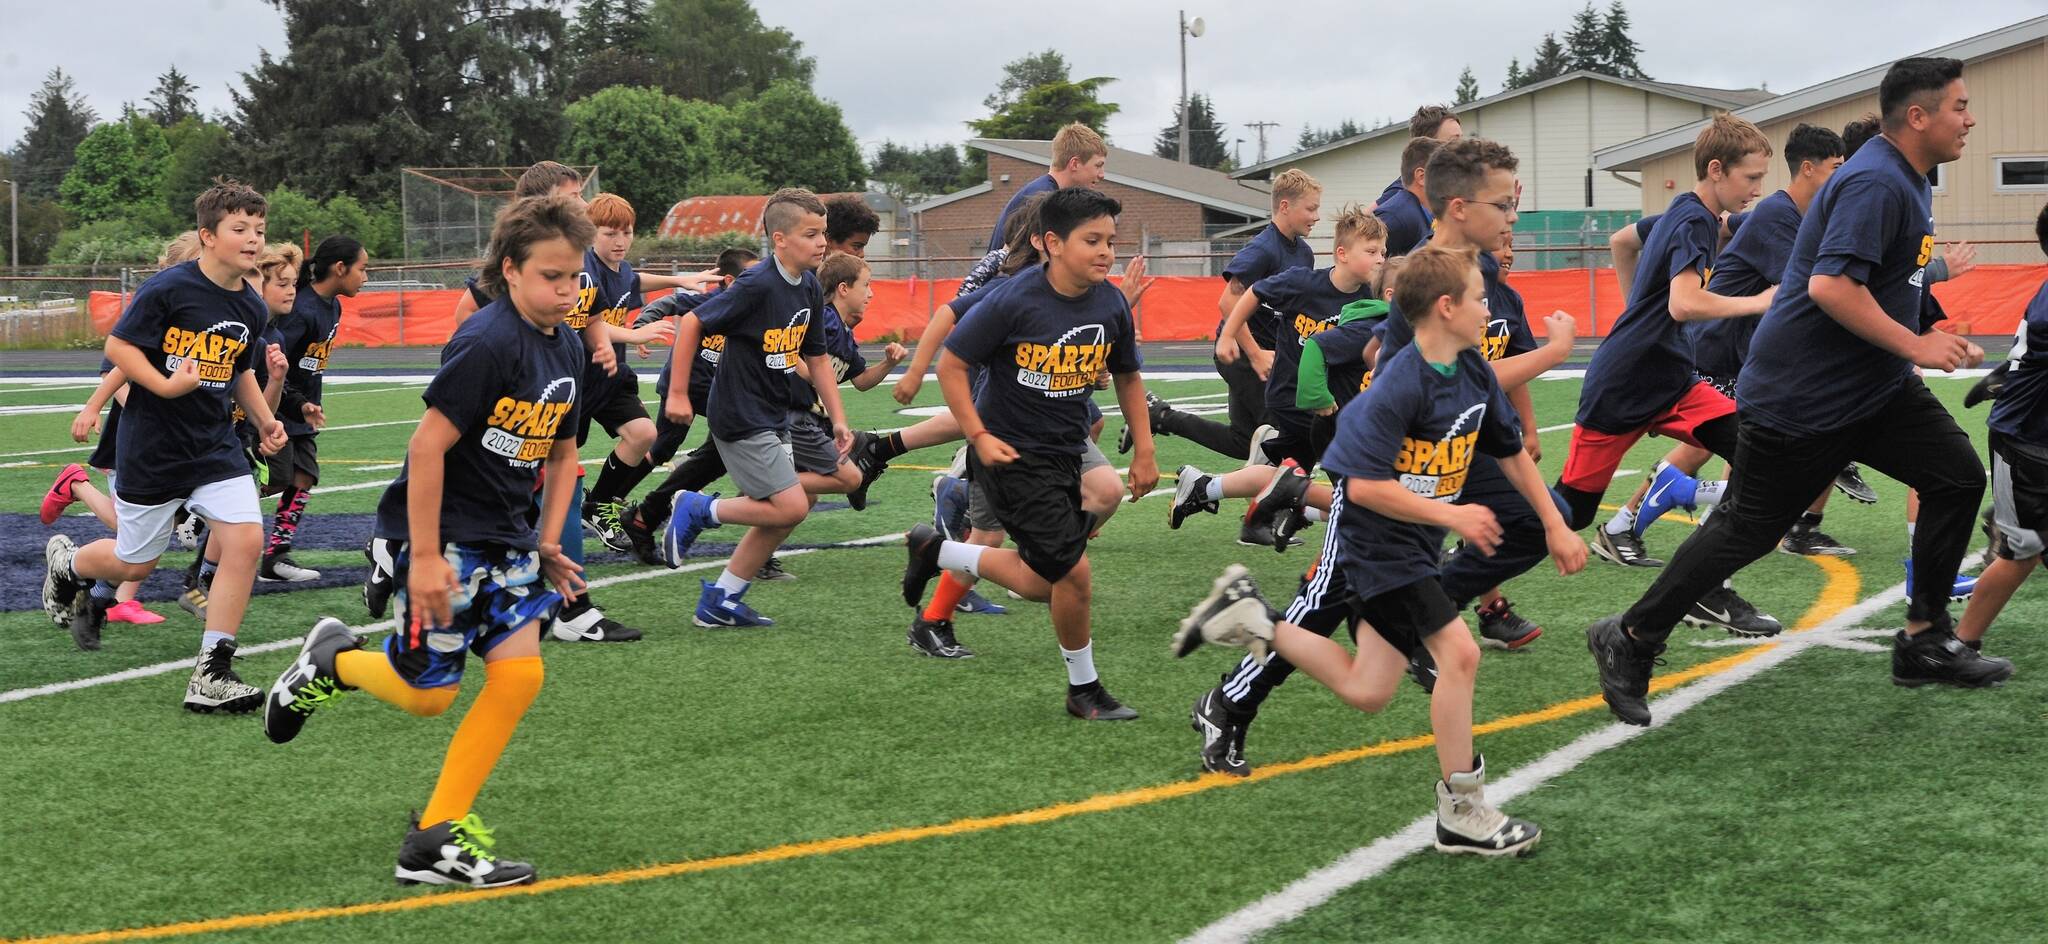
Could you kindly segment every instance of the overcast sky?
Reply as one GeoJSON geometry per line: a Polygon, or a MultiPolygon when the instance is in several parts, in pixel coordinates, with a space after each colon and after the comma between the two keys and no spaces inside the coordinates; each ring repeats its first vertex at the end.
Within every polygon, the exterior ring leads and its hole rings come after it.
{"type": "MultiPolygon", "coordinates": [[[[1077,77],[1112,75],[1104,97],[1122,107],[1107,129],[1117,146],[1148,151],[1179,95],[1176,3],[1150,0],[1034,6],[1020,3],[967,4],[924,0],[852,5],[840,0],[754,0],[765,22],[791,30],[818,61],[816,91],[839,104],[866,150],[886,138],[908,143],[962,141],[1009,60],[1050,47],[1065,53],[1077,77]]],[[[1545,30],[1563,31],[1582,0],[1461,0],[1457,2],[1261,2],[1189,0],[1188,14],[1205,18],[1208,33],[1187,43],[1189,89],[1208,93],[1247,162],[1256,158],[1256,136],[1243,123],[1269,120],[1269,158],[1287,153],[1304,124],[1332,126],[1348,117],[1369,126],[1405,115],[1424,101],[1449,101],[1460,70],[1470,64],[1485,95],[1498,91],[1510,56],[1526,61],[1545,30]]],[[[26,101],[48,71],[61,64],[103,118],[146,96],[156,75],[174,63],[200,87],[199,102],[210,113],[232,107],[228,91],[263,50],[284,54],[281,15],[263,0],[183,0],[173,5],[135,0],[40,3],[5,0],[7,28],[0,32],[0,146],[12,147],[24,131],[26,101]]],[[[1687,4],[1638,0],[1629,7],[1645,70],[1656,79],[1700,85],[1791,90],[2041,14],[2041,0],[1962,0],[1940,4],[1865,0],[1852,15],[1835,4],[1687,4]]]]}

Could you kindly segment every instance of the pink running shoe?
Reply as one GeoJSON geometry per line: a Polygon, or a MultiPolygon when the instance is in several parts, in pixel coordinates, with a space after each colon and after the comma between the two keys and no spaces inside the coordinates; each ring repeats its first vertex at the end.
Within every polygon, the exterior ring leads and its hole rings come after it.
{"type": "Polygon", "coordinates": [[[129,600],[115,605],[108,610],[106,616],[108,621],[145,625],[149,625],[163,622],[165,617],[148,610],[137,600],[129,600]]]}
{"type": "Polygon", "coordinates": [[[41,502],[39,517],[44,526],[53,525],[64,509],[76,500],[73,490],[74,485],[89,480],[89,474],[82,464],[73,463],[68,465],[61,471],[41,502]]]}

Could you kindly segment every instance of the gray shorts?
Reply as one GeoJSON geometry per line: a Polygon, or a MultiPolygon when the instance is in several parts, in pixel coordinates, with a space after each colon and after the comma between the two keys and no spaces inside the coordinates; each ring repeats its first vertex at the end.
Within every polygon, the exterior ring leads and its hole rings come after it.
{"type": "Polygon", "coordinates": [[[750,498],[765,500],[799,484],[789,432],[763,431],[751,433],[735,441],[714,437],[718,452],[726,467],[727,473],[741,493],[750,498]]]}
{"type": "Polygon", "coordinates": [[[826,419],[808,411],[792,411],[790,415],[790,443],[794,465],[797,470],[830,476],[836,472],[841,459],[826,419]]]}
{"type": "Polygon", "coordinates": [[[1990,484],[1993,501],[1988,512],[1993,554],[2007,560],[2025,560],[2041,555],[2044,550],[2044,531],[2048,531],[2048,450],[2015,441],[1994,431],[1991,435],[1991,455],[1990,484]]]}
{"type": "MultiPolygon", "coordinates": [[[[996,516],[984,488],[980,483],[970,482],[970,498],[968,514],[969,528],[986,531],[1003,531],[1003,526],[996,516]]],[[[1088,473],[1098,468],[1110,467],[1110,462],[1097,444],[1090,439],[1081,457],[1080,466],[1081,475],[1085,478],[1088,473]]]]}

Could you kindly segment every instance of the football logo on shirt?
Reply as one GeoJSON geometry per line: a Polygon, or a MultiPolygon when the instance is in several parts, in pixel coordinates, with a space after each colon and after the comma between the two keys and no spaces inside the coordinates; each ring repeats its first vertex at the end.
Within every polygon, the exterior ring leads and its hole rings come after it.
{"type": "Polygon", "coordinates": [[[627,303],[631,295],[631,291],[621,294],[610,307],[603,309],[599,316],[611,326],[623,328],[630,327],[630,320],[631,309],[627,303]]]}
{"type": "Polygon", "coordinates": [[[1104,325],[1086,324],[1070,329],[1051,344],[1019,343],[1014,346],[1014,361],[1017,369],[1016,382],[1022,386],[1040,391],[1050,398],[1086,395],[1104,369],[1111,347],[1104,325]]]}
{"type": "Polygon", "coordinates": [[[769,369],[790,372],[794,370],[794,355],[799,355],[811,318],[811,309],[805,308],[796,312],[785,327],[763,331],[761,344],[766,365],[769,369]]]}
{"type": "Polygon", "coordinates": [[[1417,495],[1439,501],[1454,501],[1459,497],[1468,474],[1479,433],[1478,427],[1487,405],[1482,402],[1468,407],[1458,415],[1442,439],[1433,441],[1405,437],[1393,466],[1402,487],[1417,495]],[[1469,420],[1471,431],[1465,432],[1469,420]]]}
{"type": "Polygon", "coordinates": [[[1292,320],[1292,326],[1297,338],[1298,346],[1305,346],[1306,340],[1334,326],[1338,320],[1338,315],[1334,314],[1320,319],[1305,313],[1295,313],[1292,320]]]}
{"type": "Polygon", "coordinates": [[[547,384],[536,398],[528,400],[508,396],[500,398],[494,405],[479,441],[487,451],[506,457],[510,465],[520,468],[535,468],[551,451],[562,423],[572,412],[576,393],[576,380],[571,377],[561,377],[547,384]]]}
{"type": "Polygon", "coordinates": [[[249,346],[251,329],[245,322],[225,319],[197,332],[174,326],[167,327],[160,347],[165,357],[165,368],[170,373],[177,373],[188,358],[197,360],[200,386],[210,389],[226,389],[234,378],[236,361],[249,346]]]}

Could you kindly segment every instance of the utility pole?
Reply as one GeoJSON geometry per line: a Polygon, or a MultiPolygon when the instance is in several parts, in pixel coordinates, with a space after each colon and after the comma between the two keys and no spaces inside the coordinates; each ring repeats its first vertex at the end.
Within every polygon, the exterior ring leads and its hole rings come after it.
{"type": "Polygon", "coordinates": [[[1199,16],[1190,22],[1182,9],[1179,13],[1179,37],[1181,90],[1180,94],[1178,158],[1179,162],[1185,164],[1189,163],[1189,128],[1187,74],[1187,39],[1191,36],[1199,38],[1205,31],[1205,23],[1199,16]]]}
{"type": "Polygon", "coordinates": [[[16,268],[21,265],[18,246],[18,225],[19,205],[18,184],[12,179],[3,181],[8,185],[10,194],[10,253],[8,257],[9,268],[16,268]]]}
{"type": "Polygon", "coordinates": [[[1264,163],[1267,158],[1267,129],[1279,127],[1279,122],[1261,121],[1245,123],[1246,127],[1255,131],[1258,137],[1257,159],[1255,163],[1264,163]]]}

